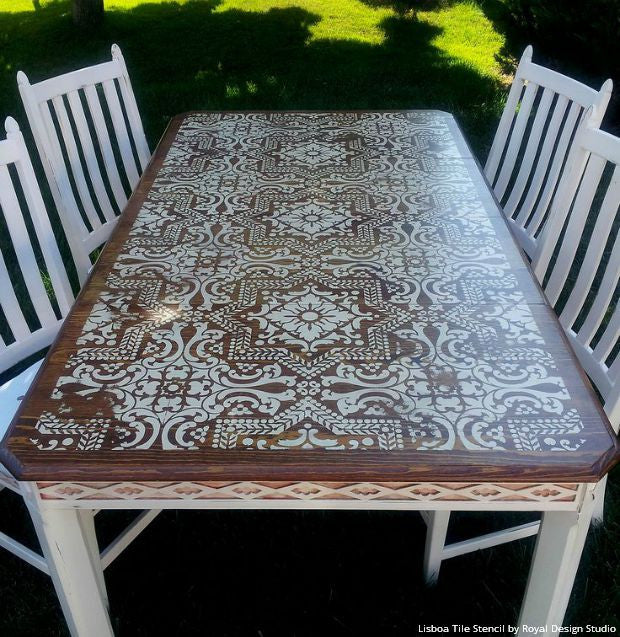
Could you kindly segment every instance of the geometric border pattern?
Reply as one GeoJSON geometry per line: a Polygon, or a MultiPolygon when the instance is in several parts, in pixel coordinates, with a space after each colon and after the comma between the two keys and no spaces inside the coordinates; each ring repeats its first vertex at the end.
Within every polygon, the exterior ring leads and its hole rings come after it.
{"type": "Polygon", "coordinates": [[[577,497],[579,484],[484,483],[374,482],[313,482],[256,481],[204,482],[185,481],[181,482],[41,482],[37,484],[42,500],[82,501],[87,500],[244,500],[327,500],[388,501],[515,502],[574,502],[577,497]]]}

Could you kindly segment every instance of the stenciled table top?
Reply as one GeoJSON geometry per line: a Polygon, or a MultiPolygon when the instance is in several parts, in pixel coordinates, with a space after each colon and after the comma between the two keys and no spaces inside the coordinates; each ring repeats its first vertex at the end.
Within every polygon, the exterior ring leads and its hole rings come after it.
{"type": "Polygon", "coordinates": [[[451,115],[435,111],[404,112],[192,113],[174,119],[17,418],[4,445],[3,460],[19,479],[146,480],[192,479],[373,480],[596,480],[618,456],[614,436],[527,267],[451,115]]]}

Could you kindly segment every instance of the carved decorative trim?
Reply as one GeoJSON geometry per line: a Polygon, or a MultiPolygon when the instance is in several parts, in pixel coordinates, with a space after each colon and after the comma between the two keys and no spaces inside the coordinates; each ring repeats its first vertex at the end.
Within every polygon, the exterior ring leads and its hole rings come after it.
{"type": "Polygon", "coordinates": [[[420,483],[388,482],[384,483],[316,482],[217,482],[108,482],[92,483],[70,482],[38,482],[41,499],[50,500],[256,500],[355,500],[362,501],[383,500],[387,501],[516,502],[573,502],[577,499],[578,484],[486,483],[420,483]]]}

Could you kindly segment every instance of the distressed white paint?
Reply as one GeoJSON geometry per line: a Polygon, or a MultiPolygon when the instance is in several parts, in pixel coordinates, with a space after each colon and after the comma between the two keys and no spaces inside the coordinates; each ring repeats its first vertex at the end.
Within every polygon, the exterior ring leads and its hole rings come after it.
{"type": "Polygon", "coordinates": [[[595,502],[592,489],[584,500],[581,510],[577,512],[543,512],[524,600],[517,625],[548,626],[547,635],[557,635],[559,631],[554,631],[552,626],[562,626],[564,616],[587,535],[595,502]]]}
{"type": "Polygon", "coordinates": [[[91,266],[90,254],[107,240],[127,202],[123,179],[132,191],[151,157],[124,59],[118,46],[112,45],[112,61],[78,70],[33,84],[21,70],[17,76],[19,89],[56,206],[59,212],[81,283],[85,282],[91,266]],[[117,165],[114,155],[114,146],[120,155],[121,165],[117,165]],[[79,210],[84,212],[89,223],[84,222],[79,210]],[[89,191],[88,182],[92,184],[93,193],[89,191]],[[76,188],[71,187],[70,175],[76,188]]]}
{"type": "Polygon", "coordinates": [[[563,165],[570,148],[574,129],[579,123],[594,127],[599,127],[609,101],[613,84],[608,79],[598,91],[570,78],[532,62],[533,49],[529,45],[522,55],[485,167],[485,173],[503,207],[506,218],[522,248],[530,257],[536,249],[539,235],[546,221],[555,189],[562,174],[563,165]]]}

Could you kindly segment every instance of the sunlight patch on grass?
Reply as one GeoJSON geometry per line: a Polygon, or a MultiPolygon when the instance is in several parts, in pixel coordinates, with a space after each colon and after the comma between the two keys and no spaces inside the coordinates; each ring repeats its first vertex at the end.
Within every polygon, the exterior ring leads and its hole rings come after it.
{"type": "MultiPolygon", "coordinates": [[[[385,33],[382,23],[397,13],[387,4],[383,7],[374,7],[359,0],[223,0],[214,10],[219,13],[233,9],[248,12],[265,13],[273,9],[301,8],[318,17],[318,21],[309,27],[311,36],[309,42],[321,40],[347,40],[379,45],[385,41],[385,33]]],[[[494,59],[504,43],[503,37],[495,30],[478,5],[471,0],[465,0],[440,9],[417,12],[417,20],[441,29],[441,33],[431,42],[446,55],[470,65],[478,71],[487,75],[498,76],[498,69],[494,59]]],[[[161,4],[171,0],[105,0],[106,11],[129,10],[144,4],[161,4]]],[[[11,12],[34,11],[33,0],[0,0],[0,12],[11,12]]],[[[175,0],[180,5],[201,0],[175,0]]],[[[44,6],[54,0],[41,0],[40,5],[44,6]]]]}
{"type": "MultiPolygon", "coordinates": [[[[388,4],[382,7],[372,6],[359,0],[223,0],[214,10],[219,13],[233,9],[248,12],[265,13],[273,9],[282,9],[297,7],[317,16],[317,22],[309,27],[310,34],[309,42],[324,40],[346,40],[381,45],[385,40],[384,21],[397,14],[388,4]]],[[[466,63],[485,75],[497,76],[499,72],[495,60],[495,54],[499,52],[504,42],[503,37],[496,31],[479,6],[471,0],[465,0],[443,8],[417,12],[417,18],[410,17],[440,29],[441,33],[432,40],[431,44],[456,61],[466,63]]],[[[104,0],[107,11],[129,10],[143,4],[162,4],[170,0],[104,0]]],[[[10,12],[35,11],[32,0],[0,0],[0,12],[10,12]]],[[[201,0],[176,0],[177,4],[181,5],[201,0]]],[[[40,5],[44,6],[54,0],[41,0],[40,5]]]]}
{"type": "Polygon", "coordinates": [[[391,8],[374,8],[357,0],[226,0],[215,9],[220,12],[233,8],[245,11],[264,12],[274,9],[279,9],[293,7],[300,7],[307,11],[320,17],[318,23],[310,27],[311,41],[324,39],[350,40],[374,44],[380,44],[384,41],[385,35],[381,25],[381,21],[395,13],[391,8]]]}
{"type": "Polygon", "coordinates": [[[134,81],[147,134],[155,142],[171,115],[185,110],[230,108],[253,109],[319,108],[438,108],[455,113],[464,127],[475,149],[487,149],[493,121],[500,114],[505,97],[505,78],[495,58],[505,43],[481,8],[482,0],[458,0],[411,3],[418,11],[406,10],[404,0],[104,0],[106,12],[104,24],[94,33],[83,33],[70,22],[71,0],[38,0],[41,10],[35,10],[34,0],[0,0],[0,35],[6,45],[0,56],[0,111],[21,112],[14,76],[17,69],[24,69],[36,80],[108,59],[110,43],[117,42],[124,51],[134,81]]]}
{"type": "Polygon", "coordinates": [[[479,6],[473,2],[462,2],[442,10],[419,12],[418,16],[419,20],[442,29],[441,33],[430,42],[447,55],[472,66],[476,71],[491,76],[498,76],[499,70],[495,56],[499,53],[504,43],[504,37],[496,31],[479,6]]]}

